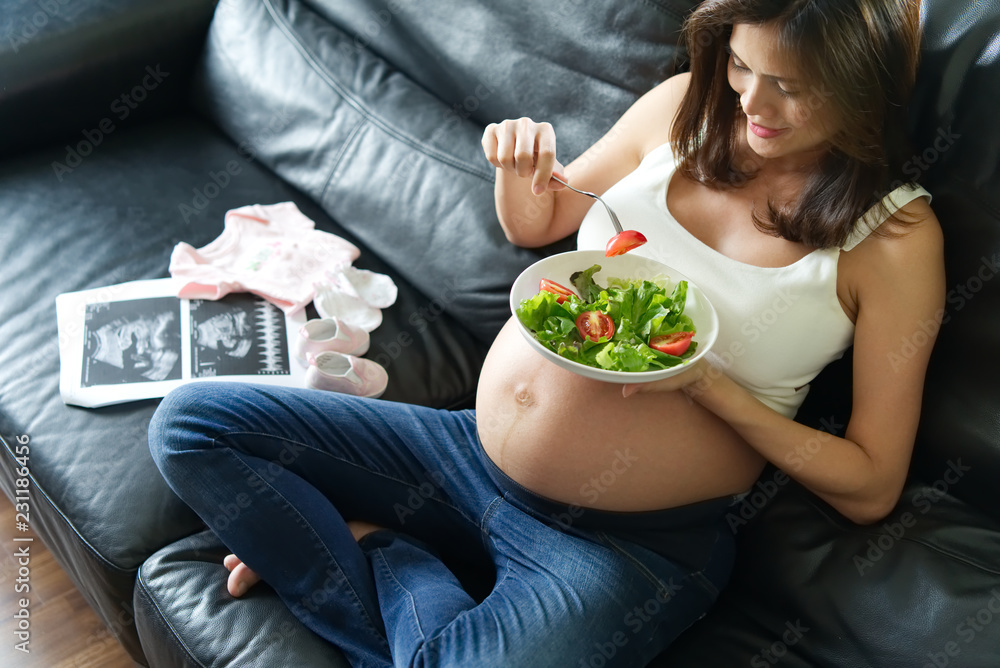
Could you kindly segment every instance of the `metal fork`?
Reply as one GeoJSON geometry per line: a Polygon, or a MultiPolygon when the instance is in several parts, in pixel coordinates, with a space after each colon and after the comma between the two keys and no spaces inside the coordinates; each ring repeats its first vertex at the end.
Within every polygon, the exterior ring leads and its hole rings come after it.
{"type": "Polygon", "coordinates": [[[550,177],[573,191],[592,198],[600,202],[607,211],[618,234],[622,233],[623,229],[615,213],[614,212],[601,197],[592,192],[580,190],[570,185],[564,181],[554,176],[550,177]]]}

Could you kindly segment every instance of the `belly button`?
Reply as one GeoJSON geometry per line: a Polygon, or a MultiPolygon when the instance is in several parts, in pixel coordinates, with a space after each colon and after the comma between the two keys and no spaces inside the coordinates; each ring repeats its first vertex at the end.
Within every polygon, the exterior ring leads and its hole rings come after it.
{"type": "Polygon", "coordinates": [[[523,386],[518,386],[515,391],[515,399],[520,406],[527,407],[534,403],[533,397],[527,388],[523,386]]]}

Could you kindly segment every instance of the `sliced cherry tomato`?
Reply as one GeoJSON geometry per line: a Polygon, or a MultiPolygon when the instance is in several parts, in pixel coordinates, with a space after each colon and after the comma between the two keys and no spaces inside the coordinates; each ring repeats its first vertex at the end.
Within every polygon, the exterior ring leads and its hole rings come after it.
{"type": "Polygon", "coordinates": [[[605,253],[606,257],[610,257],[620,255],[630,251],[646,243],[647,241],[646,237],[638,231],[632,230],[626,230],[611,238],[607,244],[605,253]]]}
{"type": "Polygon", "coordinates": [[[651,338],[648,345],[652,348],[664,353],[676,356],[680,356],[687,351],[690,345],[695,332],[685,331],[676,333],[657,336],[651,338]]]}
{"type": "Polygon", "coordinates": [[[575,323],[582,338],[597,342],[603,340],[610,340],[614,334],[615,328],[614,322],[611,317],[604,313],[599,311],[585,311],[578,316],[575,323]]]}
{"type": "Polygon", "coordinates": [[[540,280],[539,291],[547,291],[557,295],[558,296],[557,303],[564,303],[568,297],[576,295],[573,291],[566,287],[548,279],[544,278],[540,280]]]}

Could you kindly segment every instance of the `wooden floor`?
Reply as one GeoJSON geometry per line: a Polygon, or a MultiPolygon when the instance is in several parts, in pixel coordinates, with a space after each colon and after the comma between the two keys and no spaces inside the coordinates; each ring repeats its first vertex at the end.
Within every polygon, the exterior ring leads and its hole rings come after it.
{"type": "Polygon", "coordinates": [[[15,542],[14,537],[29,537],[34,534],[19,532],[16,527],[15,509],[5,494],[0,493],[0,666],[8,668],[133,668],[137,666],[108,632],[71,581],[37,537],[31,542],[15,542]],[[29,599],[30,640],[27,654],[15,649],[17,620],[12,616],[20,610],[19,601],[22,597],[29,599]],[[14,553],[23,546],[29,546],[30,560],[28,573],[30,592],[18,593],[20,564],[14,553]]]}

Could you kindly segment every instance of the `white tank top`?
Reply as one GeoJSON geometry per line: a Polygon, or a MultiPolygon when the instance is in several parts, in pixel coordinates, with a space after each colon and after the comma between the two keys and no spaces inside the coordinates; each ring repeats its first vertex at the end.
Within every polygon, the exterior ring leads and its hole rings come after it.
{"type": "MultiPolygon", "coordinates": [[[[851,250],[887,218],[874,207],[860,221],[842,248],[817,249],[789,266],[773,268],[761,267],[740,262],[720,253],[693,236],[669,212],[666,199],[667,186],[677,168],[671,145],[665,144],[648,153],[637,169],[601,195],[617,214],[625,229],[636,229],[645,235],[649,243],[631,252],[657,260],[680,271],[703,290],[719,313],[720,332],[709,359],[760,401],[791,419],[807,395],[809,382],[830,362],[841,357],[853,341],[854,325],[843,310],[837,295],[837,269],[840,252],[851,250]]],[[[604,249],[614,230],[605,209],[597,202],[584,219],[578,233],[579,250],[604,249]]],[[[883,200],[890,214],[919,197],[931,197],[922,187],[909,185],[896,189],[883,200]]]]}

